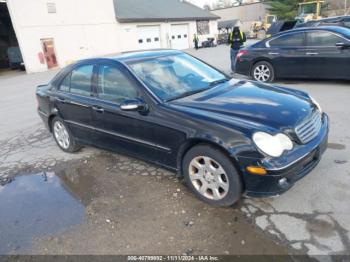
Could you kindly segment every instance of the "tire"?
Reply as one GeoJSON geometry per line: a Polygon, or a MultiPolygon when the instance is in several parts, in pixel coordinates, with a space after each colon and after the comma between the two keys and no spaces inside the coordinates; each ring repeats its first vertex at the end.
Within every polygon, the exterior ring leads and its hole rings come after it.
{"type": "Polygon", "coordinates": [[[255,64],[254,63],[251,73],[251,75],[253,79],[259,82],[263,82],[267,83],[272,82],[275,80],[275,72],[273,67],[270,62],[264,61],[262,61],[255,64]]]}
{"type": "Polygon", "coordinates": [[[184,176],[184,179],[189,189],[201,200],[211,205],[220,207],[231,206],[240,199],[242,191],[242,185],[241,180],[235,167],[230,159],[225,154],[215,147],[203,144],[191,148],[185,155],[182,162],[182,172],[184,176]],[[202,165],[201,169],[198,165],[202,165]],[[209,169],[212,172],[208,172],[209,169]]]}
{"type": "Polygon", "coordinates": [[[51,123],[51,127],[52,133],[57,145],[65,152],[72,153],[79,151],[82,147],[76,143],[75,139],[71,133],[68,127],[62,119],[56,116],[57,117],[54,117],[51,123]]]}

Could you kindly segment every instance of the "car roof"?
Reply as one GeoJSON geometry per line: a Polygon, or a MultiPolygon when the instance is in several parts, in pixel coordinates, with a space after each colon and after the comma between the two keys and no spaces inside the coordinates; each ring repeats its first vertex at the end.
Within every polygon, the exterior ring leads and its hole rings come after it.
{"type": "Polygon", "coordinates": [[[272,36],[271,37],[271,38],[282,35],[290,33],[299,32],[313,31],[317,31],[322,30],[335,32],[346,36],[349,38],[350,34],[350,29],[344,27],[338,26],[318,26],[316,27],[302,27],[284,31],[282,32],[280,32],[272,36]]]}
{"type": "Polygon", "coordinates": [[[326,22],[330,21],[334,21],[334,22],[346,20],[350,18],[350,16],[348,15],[344,15],[346,16],[336,16],[324,18],[317,20],[314,21],[321,21],[319,22],[328,21],[326,22]]]}
{"type": "Polygon", "coordinates": [[[147,50],[131,51],[113,55],[109,55],[105,56],[90,58],[79,60],[72,64],[70,66],[74,66],[78,64],[97,63],[96,62],[109,60],[114,61],[125,63],[132,62],[136,62],[154,58],[164,57],[167,56],[183,54],[184,52],[178,50],[168,49],[153,49],[151,50],[147,50]]]}

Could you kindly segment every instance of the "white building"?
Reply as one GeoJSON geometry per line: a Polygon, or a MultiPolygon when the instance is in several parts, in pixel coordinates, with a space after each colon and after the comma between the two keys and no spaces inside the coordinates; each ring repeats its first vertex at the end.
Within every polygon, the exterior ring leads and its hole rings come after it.
{"type": "Polygon", "coordinates": [[[219,22],[231,21],[233,20],[240,21],[241,24],[239,25],[243,31],[247,32],[250,31],[251,24],[256,21],[264,21],[265,17],[267,13],[267,5],[263,2],[252,2],[254,3],[249,3],[238,6],[236,6],[212,10],[212,14],[213,13],[220,17],[219,22]]]}
{"type": "Polygon", "coordinates": [[[193,34],[199,34],[201,40],[205,40],[209,37],[217,36],[217,21],[219,17],[194,5],[178,0],[34,0],[0,0],[0,5],[6,5],[23,58],[27,72],[39,72],[55,67],[62,67],[71,62],[79,59],[141,49],[165,48],[184,49],[193,47],[193,34]]]}

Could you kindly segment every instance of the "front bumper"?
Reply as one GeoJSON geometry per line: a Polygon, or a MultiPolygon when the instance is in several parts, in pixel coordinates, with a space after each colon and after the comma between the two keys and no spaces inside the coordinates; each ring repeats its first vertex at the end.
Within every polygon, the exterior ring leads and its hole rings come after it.
{"type": "Polygon", "coordinates": [[[299,180],[311,172],[316,167],[327,147],[328,139],[329,125],[328,116],[324,113],[322,127],[319,135],[314,140],[312,143],[303,146],[283,159],[272,159],[263,161],[255,159],[240,159],[245,187],[245,192],[247,196],[256,197],[266,197],[280,195],[288,190],[299,180]],[[258,165],[262,166],[267,170],[267,174],[263,176],[250,174],[244,169],[249,165],[258,165]],[[295,160],[293,158],[295,154],[295,160]]]}

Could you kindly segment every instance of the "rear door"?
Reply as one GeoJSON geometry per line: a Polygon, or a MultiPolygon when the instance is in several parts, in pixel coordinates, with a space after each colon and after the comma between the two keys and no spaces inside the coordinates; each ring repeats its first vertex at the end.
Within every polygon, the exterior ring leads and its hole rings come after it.
{"type": "Polygon", "coordinates": [[[305,71],[308,76],[314,78],[327,78],[331,79],[336,78],[348,78],[350,70],[350,56],[349,49],[343,49],[336,46],[337,43],[348,42],[344,37],[335,33],[329,31],[321,30],[315,30],[307,32],[307,46],[305,62],[305,71]]]}
{"type": "Polygon", "coordinates": [[[59,115],[68,125],[71,131],[76,138],[81,140],[88,141],[92,133],[91,128],[92,106],[94,101],[92,98],[92,83],[95,75],[94,72],[94,64],[85,64],[77,67],[65,76],[58,87],[58,91],[54,98],[54,105],[57,110],[59,115]]]}
{"type": "Polygon", "coordinates": [[[305,34],[302,32],[297,32],[295,33],[290,33],[279,36],[274,38],[266,43],[268,50],[268,56],[271,60],[273,64],[275,71],[277,77],[304,77],[303,61],[305,52],[305,34]]]}

